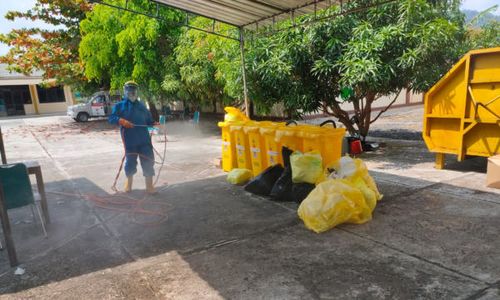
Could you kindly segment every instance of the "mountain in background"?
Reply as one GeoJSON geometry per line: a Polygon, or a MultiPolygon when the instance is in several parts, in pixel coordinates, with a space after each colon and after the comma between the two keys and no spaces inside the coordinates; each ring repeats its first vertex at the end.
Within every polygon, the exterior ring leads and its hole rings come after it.
{"type": "MultiPolygon", "coordinates": [[[[476,27],[480,27],[494,20],[500,22],[500,15],[496,15],[491,13],[486,13],[488,14],[483,15],[474,26],[476,27]]],[[[461,11],[465,14],[466,18],[466,23],[467,23],[480,13],[479,11],[465,9],[461,11]]]]}

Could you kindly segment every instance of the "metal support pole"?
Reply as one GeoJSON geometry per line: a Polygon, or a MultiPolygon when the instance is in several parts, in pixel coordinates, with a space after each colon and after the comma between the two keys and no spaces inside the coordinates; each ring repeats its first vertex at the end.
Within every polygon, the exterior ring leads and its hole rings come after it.
{"type": "Polygon", "coordinates": [[[240,27],[239,31],[240,39],[240,43],[241,63],[242,72],[243,86],[244,99],[246,115],[250,118],[250,111],[249,104],[247,87],[246,76],[245,60],[244,41],[244,35],[243,28],[240,27]]]}
{"type": "Polygon", "coordinates": [[[7,162],[5,150],[3,139],[3,135],[0,126],[0,150],[1,160],[2,164],[7,164],[7,162]]]}
{"type": "Polygon", "coordinates": [[[3,187],[0,182],[0,218],[6,245],[8,257],[9,257],[10,266],[13,267],[17,266],[18,264],[17,256],[11,231],[10,224],[7,212],[6,202],[4,196],[3,187]]]}

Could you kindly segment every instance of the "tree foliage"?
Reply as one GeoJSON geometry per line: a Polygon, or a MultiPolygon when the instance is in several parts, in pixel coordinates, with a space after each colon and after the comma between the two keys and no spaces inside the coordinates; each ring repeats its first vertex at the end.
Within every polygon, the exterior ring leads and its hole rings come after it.
{"type": "Polygon", "coordinates": [[[6,14],[5,18],[14,22],[18,19],[22,18],[34,21],[42,21],[48,24],[55,25],[55,29],[26,28],[22,29],[15,29],[6,34],[0,34],[0,42],[7,44],[11,47],[8,53],[0,58],[0,62],[9,64],[11,70],[25,74],[29,74],[36,70],[42,71],[45,79],[56,79],[60,82],[75,84],[84,81],[83,68],[79,61],[78,52],[78,46],[80,41],[79,22],[85,18],[85,13],[91,10],[91,5],[83,0],[37,0],[33,8],[25,12],[11,11],[6,14]]]}
{"type": "MultiPolygon", "coordinates": [[[[215,112],[217,102],[230,103],[242,97],[241,70],[241,64],[239,60],[239,42],[227,39],[201,31],[192,29],[188,29],[183,32],[175,49],[175,63],[177,67],[172,69],[165,77],[163,83],[164,89],[177,99],[188,100],[195,103],[212,105],[215,112]]],[[[237,36],[234,27],[209,20],[205,18],[199,17],[191,21],[192,26],[209,30],[214,30],[219,33],[231,36],[237,36]]]]}
{"type": "MultiPolygon", "coordinates": [[[[322,111],[339,119],[350,132],[366,136],[371,123],[376,119],[371,116],[372,103],[382,96],[397,94],[405,87],[415,91],[424,91],[444,74],[461,53],[461,48],[464,38],[463,22],[456,1],[447,1],[447,6],[440,2],[434,4],[424,0],[405,0],[396,2],[280,32],[258,42],[253,50],[252,78],[253,92],[252,99],[266,108],[272,103],[282,102],[289,111],[301,113],[322,111]],[[353,90],[353,95],[347,99],[339,98],[340,90],[346,87],[353,90]],[[353,116],[341,108],[341,104],[345,101],[351,102],[354,112],[353,116]]],[[[340,7],[335,7],[323,12],[323,16],[337,13],[340,7]]],[[[364,5],[366,1],[356,1],[349,4],[351,9],[364,5]]],[[[301,21],[307,23],[313,16],[307,16],[301,21]]]]}
{"type": "MultiPolygon", "coordinates": [[[[166,72],[171,66],[173,51],[181,30],[177,24],[183,16],[178,12],[167,8],[160,8],[159,13],[161,20],[97,4],[80,24],[82,38],[79,48],[80,58],[85,68],[85,74],[87,78],[113,90],[119,90],[127,80],[135,80],[141,86],[140,92],[150,103],[150,107],[155,116],[154,103],[165,101],[165,93],[161,86],[166,72]]],[[[156,7],[149,0],[128,2],[128,8],[139,11],[155,11],[156,7]]],[[[124,6],[126,1],[120,0],[109,2],[116,5],[124,6]]]]}
{"type": "MultiPolygon", "coordinates": [[[[162,8],[160,13],[165,22],[144,15],[136,14],[97,4],[80,24],[82,39],[79,46],[80,57],[85,67],[85,75],[91,80],[100,82],[104,85],[108,85],[112,89],[120,89],[125,82],[132,79],[136,81],[143,87],[143,91],[152,94],[161,94],[161,83],[165,69],[168,65],[170,57],[176,44],[180,30],[177,24],[181,17],[180,13],[167,8],[162,8]]],[[[129,8],[141,11],[155,10],[155,8],[148,0],[129,2],[129,8]]],[[[125,1],[117,0],[111,4],[124,6],[125,1]]]]}
{"type": "Polygon", "coordinates": [[[485,48],[494,47],[500,47],[500,22],[493,20],[479,28],[469,27],[468,30],[468,48],[473,49],[485,48]]]}
{"type": "MultiPolygon", "coordinates": [[[[479,29],[465,26],[464,15],[459,9],[460,0],[401,0],[366,9],[359,9],[373,2],[369,0],[352,0],[342,8],[355,11],[342,16],[337,5],[317,13],[322,21],[312,22],[315,16],[307,15],[296,19],[302,26],[290,28],[291,19],[276,24],[281,30],[275,34],[247,39],[246,48],[247,56],[246,65],[250,98],[259,112],[269,112],[274,105],[281,104],[290,117],[300,117],[307,113],[322,112],[338,118],[351,133],[366,136],[372,123],[378,118],[379,114],[372,116],[373,102],[383,96],[396,95],[404,88],[419,92],[427,90],[467,51],[473,48],[500,46],[500,22],[491,22],[479,29]],[[350,103],[353,113],[346,111],[344,103],[350,103]],[[342,91],[351,91],[342,97],[342,91]]],[[[8,19],[27,18],[62,26],[52,30],[30,29],[16,30],[0,36],[0,40],[13,47],[0,61],[9,63],[14,70],[25,73],[38,69],[44,71],[45,78],[56,78],[61,81],[78,83],[84,80],[103,87],[119,90],[125,81],[133,79],[140,83],[143,95],[149,100],[159,102],[173,100],[212,105],[215,110],[217,103],[235,104],[242,102],[243,94],[239,42],[179,26],[185,15],[162,6],[158,12],[161,20],[100,5],[90,5],[83,0],[37,0],[35,7],[27,12],[9,12],[8,19]]],[[[237,28],[198,17],[190,20],[190,24],[196,27],[238,37],[237,28]]],[[[109,0],[108,3],[142,12],[156,14],[156,5],[149,0],[109,0]]]]}

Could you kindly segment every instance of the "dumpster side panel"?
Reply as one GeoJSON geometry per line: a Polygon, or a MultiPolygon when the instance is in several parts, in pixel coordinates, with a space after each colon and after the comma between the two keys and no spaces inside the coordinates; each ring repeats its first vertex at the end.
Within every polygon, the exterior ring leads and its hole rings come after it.
{"type": "Polygon", "coordinates": [[[471,130],[467,134],[464,138],[464,145],[467,150],[467,155],[483,156],[488,157],[493,156],[500,153],[500,126],[493,124],[478,124],[471,130]]]}
{"type": "Polygon", "coordinates": [[[465,64],[452,73],[443,87],[433,93],[429,99],[430,103],[430,110],[428,113],[436,117],[461,117],[461,116],[465,102],[466,96],[463,92],[466,88],[465,64]]]}
{"type": "Polygon", "coordinates": [[[433,152],[442,153],[457,154],[459,161],[467,155],[491,156],[500,153],[500,47],[487,49],[475,50],[468,53],[439,81],[425,95],[424,125],[423,138],[429,150],[433,152]]]}
{"type": "Polygon", "coordinates": [[[484,82],[498,82],[499,78],[498,72],[500,72],[500,52],[493,52],[491,53],[477,54],[472,56],[471,67],[471,83],[484,82]]]}
{"type": "Polygon", "coordinates": [[[434,152],[443,153],[457,154],[461,139],[460,134],[460,124],[461,114],[463,114],[466,96],[463,92],[466,88],[466,60],[463,59],[449,72],[426,94],[425,101],[424,132],[423,131],[424,139],[430,151],[434,152]]]}
{"type": "MultiPolygon", "coordinates": [[[[498,120],[498,117],[494,115],[500,115],[500,99],[492,102],[491,101],[500,96],[500,77],[498,82],[482,83],[470,84],[470,88],[472,92],[474,99],[477,103],[481,103],[486,105],[489,110],[488,110],[483,107],[479,106],[477,110],[477,114],[475,117],[475,111],[473,102],[471,100],[467,112],[466,118],[474,118],[480,122],[494,122],[498,120]]],[[[499,71],[499,77],[500,75],[500,69],[499,71]]]]}
{"type": "Polygon", "coordinates": [[[432,142],[432,147],[431,151],[435,152],[455,154],[460,144],[460,119],[433,119],[431,122],[430,139],[432,142]]]}

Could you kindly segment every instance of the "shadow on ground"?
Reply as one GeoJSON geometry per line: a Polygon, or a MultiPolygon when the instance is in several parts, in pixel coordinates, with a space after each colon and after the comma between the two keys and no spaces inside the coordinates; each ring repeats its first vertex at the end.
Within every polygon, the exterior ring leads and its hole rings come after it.
{"type": "MultiPolygon", "coordinates": [[[[361,159],[380,164],[379,169],[400,170],[408,170],[417,167],[432,169],[435,162],[435,153],[429,152],[423,141],[408,141],[388,139],[378,140],[382,146],[376,151],[362,153],[361,159]]],[[[483,157],[470,157],[462,162],[458,162],[455,155],[447,155],[445,169],[460,172],[475,172],[486,173],[487,158],[483,157]]]]}
{"type": "Polygon", "coordinates": [[[385,130],[379,129],[374,129],[369,132],[371,137],[378,137],[394,139],[403,140],[408,140],[423,141],[422,135],[422,131],[417,131],[405,129],[389,129],[385,130]]]}
{"type": "MultiPolygon", "coordinates": [[[[16,277],[6,263],[6,252],[0,256],[0,292],[5,293],[22,292],[11,297],[50,297],[54,295],[84,295],[94,299],[135,295],[145,299],[171,296],[192,298],[207,297],[240,298],[392,298],[411,299],[415,298],[444,299],[477,295],[486,291],[495,294],[495,285],[500,279],[500,241],[497,237],[500,224],[500,201],[498,195],[455,186],[452,182],[439,183],[378,172],[372,172],[385,198],[377,206],[372,221],[363,225],[344,225],[323,234],[316,234],[305,229],[296,215],[296,205],[277,203],[245,193],[241,187],[228,185],[222,177],[199,180],[165,187],[153,200],[169,203],[168,220],[156,226],[144,226],[135,223],[129,214],[101,209],[77,196],[73,197],[52,194],[49,206],[53,222],[49,229],[49,239],[44,240],[36,224],[13,223],[15,240],[21,261],[26,269],[26,275],[16,277]]],[[[84,177],[70,181],[52,182],[47,189],[54,192],[75,193],[75,185],[83,193],[105,193],[84,177]]],[[[28,215],[11,215],[14,220],[24,220],[28,215]]]]}

